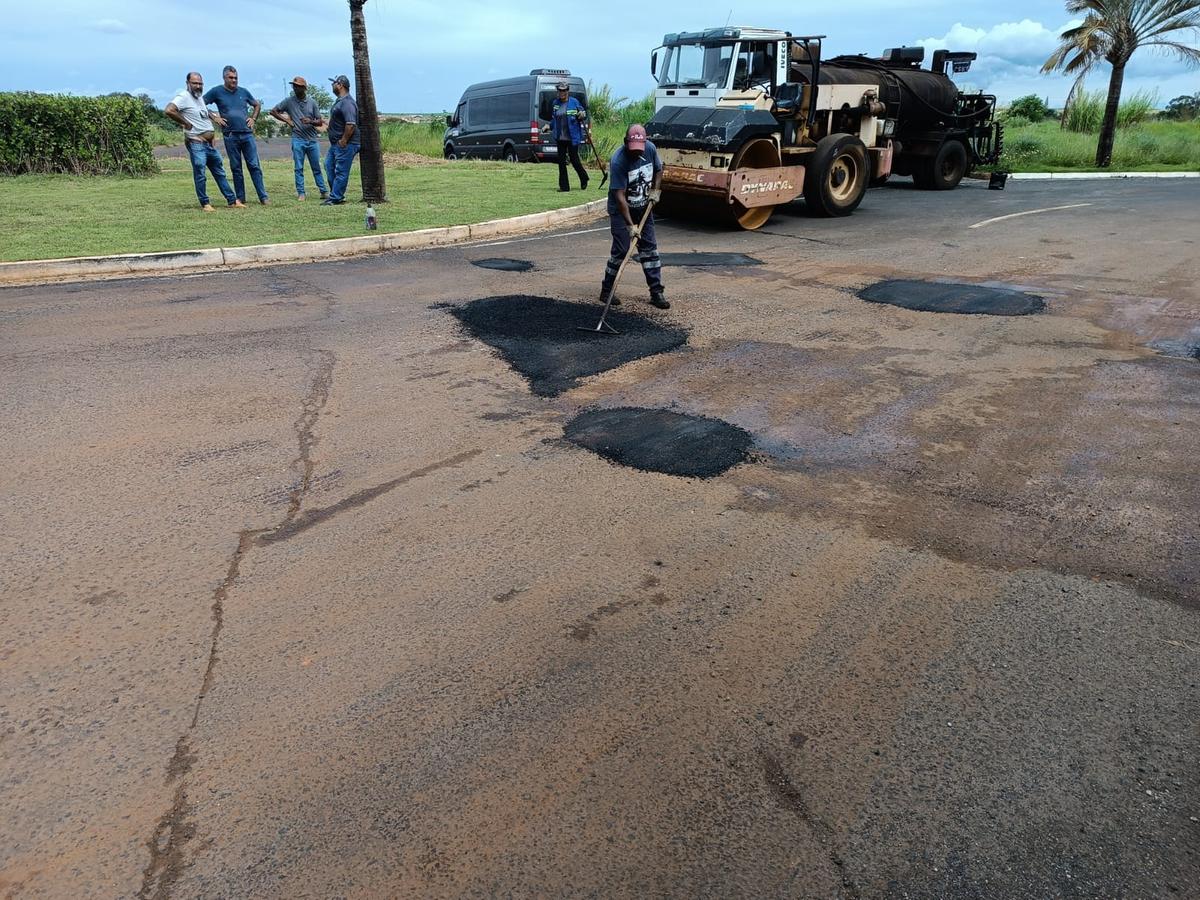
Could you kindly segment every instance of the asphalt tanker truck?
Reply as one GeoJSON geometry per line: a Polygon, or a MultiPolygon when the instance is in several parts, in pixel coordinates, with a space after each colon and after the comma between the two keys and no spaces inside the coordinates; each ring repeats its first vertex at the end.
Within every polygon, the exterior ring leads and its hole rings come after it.
{"type": "Polygon", "coordinates": [[[656,78],[655,113],[646,128],[665,165],[661,208],[665,213],[733,222],[745,229],[760,228],[776,207],[804,196],[807,206],[821,216],[846,216],[859,206],[869,185],[883,183],[891,174],[911,175],[918,187],[930,190],[952,190],[974,165],[994,163],[1001,153],[1002,128],[995,118],[995,96],[960,92],[946,71],[967,72],[976,53],[935,51],[930,68],[923,68],[924,47],[887,49],[878,59],[860,55],[821,59],[822,36],[795,36],[785,31],[745,27],[723,27],[697,32],[668,34],[651,56],[651,73],[656,78]]]}

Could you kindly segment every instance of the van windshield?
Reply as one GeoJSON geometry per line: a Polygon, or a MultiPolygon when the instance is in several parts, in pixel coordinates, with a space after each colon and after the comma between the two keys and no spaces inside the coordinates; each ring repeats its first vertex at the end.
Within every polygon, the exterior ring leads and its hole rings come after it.
{"type": "MultiPolygon", "coordinates": [[[[541,120],[548,121],[553,117],[553,105],[557,97],[557,93],[554,89],[548,91],[542,91],[539,98],[539,110],[538,115],[541,120]]],[[[577,100],[586,110],[587,108],[586,96],[583,92],[572,90],[569,95],[577,100]]]]}
{"type": "Polygon", "coordinates": [[[728,84],[730,65],[736,45],[731,43],[713,44],[692,43],[675,45],[667,48],[659,83],[659,87],[696,87],[725,88],[728,84]]]}

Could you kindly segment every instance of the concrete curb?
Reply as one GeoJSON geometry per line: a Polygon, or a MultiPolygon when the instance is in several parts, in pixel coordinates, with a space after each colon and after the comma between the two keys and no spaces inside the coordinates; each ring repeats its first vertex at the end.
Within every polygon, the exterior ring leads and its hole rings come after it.
{"type": "Polygon", "coordinates": [[[30,285],[126,277],[159,276],[231,269],[281,263],[309,262],[391,251],[413,250],[524,234],[549,227],[588,220],[603,212],[607,201],[601,198],[582,205],[482,223],[399,233],[386,233],[356,237],[239,247],[10,262],[0,263],[0,286],[30,285]]]}
{"type": "Polygon", "coordinates": [[[1012,180],[1030,181],[1041,180],[1082,180],[1105,179],[1152,178],[1161,179],[1184,178],[1200,178],[1200,172],[1086,172],[1072,173],[1010,173],[1008,177],[1012,180]]]}

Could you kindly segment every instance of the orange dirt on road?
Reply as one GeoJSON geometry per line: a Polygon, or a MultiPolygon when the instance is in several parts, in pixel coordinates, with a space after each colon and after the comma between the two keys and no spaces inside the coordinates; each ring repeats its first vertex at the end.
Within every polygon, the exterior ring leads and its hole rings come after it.
{"type": "Polygon", "coordinates": [[[1195,223],[1200,184],[1102,182],[1015,184],[1001,194],[972,183],[947,196],[887,186],[847,220],[810,220],[797,203],[754,234],[659,222],[662,251],[746,254],[761,265],[664,268],[670,311],[648,307],[636,266],[623,276],[621,314],[653,320],[592,349],[547,324],[552,302],[595,303],[608,246],[606,231],[235,273],[0,290],[5,466],[0,478],[0,897],[448,897],[463,896],[878,897],[1187,896],[1200,881],[1200,456],[1200,270],[1195,223]],[[952,281],[1017,290],[1044,300],[1044,311],[1010,317],[917,311],[860,299],[863,288],[884,281],[952,281]],[[710,452],[695,424],[726,423],[751,444],[696,479],[655,471],[661,460],[710,452]],[[504,338],[503,354],[460,322],[467,303],[493,296],[528,304],[504,338]],[[625,409],[629,416],[589,414],[586,442],[563,433],[584,412],[625,409]],[[539,390],[518,368],[567,365],[539,390]],[[1079,202],[1091,205],[968,227],[1003,215],[1079,202]],[[499,257],[533,262],[525,273],[471,265],[499,257]],[[687,339],[637,344],[664,331],[687,339]]]}

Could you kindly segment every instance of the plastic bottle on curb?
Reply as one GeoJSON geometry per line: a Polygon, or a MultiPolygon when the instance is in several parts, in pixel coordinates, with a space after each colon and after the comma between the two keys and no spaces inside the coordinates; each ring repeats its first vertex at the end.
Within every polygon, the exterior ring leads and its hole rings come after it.
{"type": "Polygon", "coordinates": [[[366,230],[377,230],[377,216],[373,206],[369,205],[366,210],[365,218],[366,230]]]}

